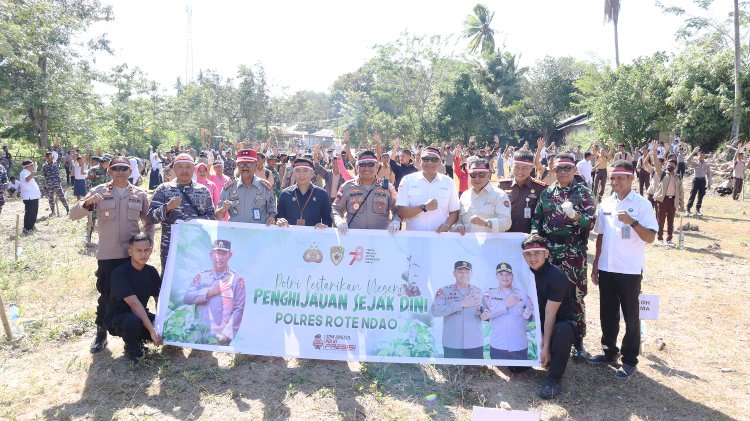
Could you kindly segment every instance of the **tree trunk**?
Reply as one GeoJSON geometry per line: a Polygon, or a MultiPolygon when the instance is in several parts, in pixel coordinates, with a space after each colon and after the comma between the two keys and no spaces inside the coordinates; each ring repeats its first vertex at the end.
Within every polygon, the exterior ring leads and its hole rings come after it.
{"type": "Polygon", "coordinates": [[[740,108],[742,102],[741,93],[740,68],[741,62],[740,29],[738,0],[734,0],[734,74],[734,93],[733,116],[731,131],[731,144],[734,145],[738,144],[739,140],[740,108]]]}
{"type": "Polygon", "coordinates": [[[619,58],[619,50],[618,29],[618,24],[617,19],[616,17],[613,21],[614,32],[615,50],[615,55],[616,67],[619,67],[620,63],[619,58]]]}
{"type": "MultiPolygon", "coordinates": [[[[49,143],[48,122],[49,115],[46,103],[47,96],[47,92],[44,92],[43,98],[39,107],[39,109],[36,115],[38,119],[36,126],[38,130],[39,137],[38,142],[39,146],[45,151],[48,150],[49,143]]],[[[44,85],[46,86],[47,72],[47,56],[43,54],[38,58],[38,64],[41,74],[41,78],[45,81],[44,85]]]]}

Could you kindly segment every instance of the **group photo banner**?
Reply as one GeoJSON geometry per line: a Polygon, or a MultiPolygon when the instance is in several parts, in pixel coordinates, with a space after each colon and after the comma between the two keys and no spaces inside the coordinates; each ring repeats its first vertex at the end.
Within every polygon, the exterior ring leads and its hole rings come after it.
{"type": "Polygon", "coordinates": [[[380,362],[518,366],[538,366],[541,346],[541,328],[534,276],[523,258],[521,244],[525,236],[519,233],[469,234],[398,231],[395,235],[375,230],[351,230],[344,236],[336,230],[294,226],[285,228],[255,224],[195,220],[174,225],[154,324],[167,344],[210,351],[299,358],[380,362]]]}

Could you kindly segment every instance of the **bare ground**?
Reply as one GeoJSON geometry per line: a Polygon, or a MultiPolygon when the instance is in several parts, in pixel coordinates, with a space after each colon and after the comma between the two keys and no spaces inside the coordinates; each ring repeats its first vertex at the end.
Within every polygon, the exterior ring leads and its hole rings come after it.
{"type": "MultiPolygon", "coordinates": [[[[87,352],[92,337],[96,292],[94,287],[95,249],[86,247],[81,239],[85,222],[43,217],[38,224],[39,232],[21,240],[23,255],[14,262],[12,241],[16,214],[23,211],[19,200],[8,202],[0,216],[0,294],[6,303],[17,302],[24,312],[26,336],[21,340],[0,342],[0,419],[262,419],[361,420],[469,419],[473,405],[499,407],[503,401],[515,409],[541,412],[543,419],[607,420],[748,419],[750,388],[749,370],[750,268],[750,201],[738,202],[709,195],[704,203],[704,219],[690,219],[701,231],[686,233],[686,250],[651,247],[647,250],[648,267],[642,291],[661,295],[662,307],[659,321],[650,321],[638,373],[629,380],[615,381],[613,368],[570,363],[564,378],[565,393],[553,402],[541,401],[536,394],[546,375],[540,368],[523,374],[512,374],[503,368],[331,362],[222,354],[169,347],[154,349],[139,367],[124,359],[121,340],[111,337],[107,351],[93,356],[87,352]],[[656,338],[663,338],[664,350],[657,349],[656,338]]],[[[590,284],[588,307],[589,334],[585,343],[592,352],[598,349],[598,290],[590,284]]],[[[49,213],[44,199],[40,205],[40,216],[49,213]]],[[[156,252],[152,263],[159,265],[156,252]]]]}

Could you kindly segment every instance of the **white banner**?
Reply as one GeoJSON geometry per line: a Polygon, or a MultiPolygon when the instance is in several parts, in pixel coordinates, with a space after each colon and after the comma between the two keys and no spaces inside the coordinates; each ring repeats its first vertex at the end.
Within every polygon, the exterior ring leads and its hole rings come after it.
{"type": "Polygon", "coordinates": [[[195,220],[173,226],[171,243],[157,311],[156,326],[167,344],[214,351],[314,359],[519,366],[538,366],[541,337],[535,281],[521,253],[522,234],[472,234],[405,232],[389,235],[386,231],[352,230],[343,237],[334,229],[317,230],[305,227],[278,228],[252,224],[195,220]]]}

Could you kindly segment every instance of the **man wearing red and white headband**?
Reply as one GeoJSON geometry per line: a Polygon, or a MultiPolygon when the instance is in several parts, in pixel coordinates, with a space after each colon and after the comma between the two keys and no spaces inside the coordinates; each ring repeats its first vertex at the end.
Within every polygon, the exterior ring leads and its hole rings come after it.
{"type": "MultiPolygon", "coordinates": [[[[590,190],[583,184],[575,182],[576,166],[574,158],[571,154],[559,154],[554,161],[554,169],[557,176],[557,182],[543,191],[537,204],[532,225],[532,233],[537,233],[547,240],[552,263],[564,270],[569,280],[580,337],[585,336],[586,330],[584,297],[587,293],[587,248],[588,236],[595,219],[596,202],[590,190]]],[[[587,356],[581,338],[575,343],[574,361],[583,362],[587,356]]]]}
{"type": "Polygon", "coordinates": [[[649,201],[632,190],[633,174],[632,163],[622,160],[614,162],[610,177],[613,194],[602,201],[599,207],[594,230],[597,234],[596,249],[591,276],[592,282],[600,287],[600,313],[602,332],[601,342],[603,354],[588,358],[588,362],[595,365],[606,363],[616,363],[619,351],[622,355],[622,365],[615,375],[619,378],[626,378],[635,373],[640,346],[639,299],[643,271],[645,267],[645,245],[654,241],[658,227],[657,221],[649,201]],[[617,337],[619,332],[620,308],[625,319],[626,330],[620,350],[616,345],[617,337]]]}
{"type": "Polygon", "coordinates": [[[460,207],[457,190],[451,178],[437,172],[438,167],[442,164],[441,153],[437,147],[431,146],[422,150],[422,171],[404,176],[398,189],[398,197],[396,203],[399,217],[406,220],[406,230],[444,232],[449,231],[458,219],[460,207]]]}
{"type": "Polygon", "coordinates": [[[356,163],[358,174],[356,178],[345,183],[340,188],[332,205],[332,213],[334,224],[342,234],[347,234],[348,228],[357,229],[387,229],[392,233],[399,229],[400,221],[396,209],[396,191],[386,178],[378,182],[376,175],[378,171],[379,163],[374,152],[368,150],[359,153],[356,163]],[[393,221],[390,219],[393,214],[393,221]]]}
{"type": "Polygon", "coordinates": [[[240,177],[225,184],[220,194],[219,206],[216,210],[216,217],[223,220],[228,216],[229,221],[234,222],[275,224],[277,208],[275,196],[270,186],[264,185],[264,180],[256,175],[257,157],[256,151],[251,149],[242,149],[237,152],[236,167],[240,177]]]}
{"type": "Polygon", "coordinates": [[[192,157],[186,153],[180,153],[173,162],[173,168],[176,178],[157,187],[152,198],[148,214],[148,219],[152,224],[160,223],[162,230],[160,247],[160,255],[163,272],[165,269],[171,236],[171,225],[179,221],[187,221],[193,219],[215,220],[213,199],[209,190],[206,186],[192,181],[195,165],[192,157]]]}
{"type": "Polygon", "coordinates": [[[462,194],[459,201],[461,206],[459,219],[452,229],[463,234],[467,232],[505,232],[511,225],[511,208],[510,199],[506,193],[490,183],[491,171],[487,161],[483,159],[476,159],[470,163],[468,171],[472,188],[462,194]]]}
{"type": "Polygon", "coordinates": [[[497,186],[502,190],[510,197],[511,209],[511,225],[507,232],[519,232],[530,233],[533,213],[536,207],[539,196],[547,186],[539,180],[532,178],[531,174],[534,164],[535,156],[527,149],[522,149],[514,152],[511,167],[511,178],[500,180],[497,186]]]}

